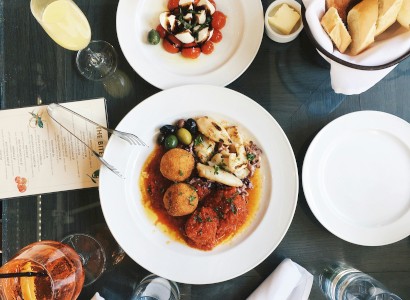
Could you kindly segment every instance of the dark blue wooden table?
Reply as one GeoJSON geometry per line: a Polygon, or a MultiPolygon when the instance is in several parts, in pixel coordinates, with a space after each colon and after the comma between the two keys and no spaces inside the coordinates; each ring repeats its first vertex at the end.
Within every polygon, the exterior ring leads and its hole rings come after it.
{"type": "MultiPolygon", "coordinates": [[[[377,110],[391,113],[410,122],[410,59],[405,60],[377,85],[361,95],[347,96],[334,93],[331,88],[328,66],[317,53],[303,31],[297,39],[287,44],[277,44],[265,36],[255,59],[247,71],[227,87],[242,93],[258,102],[279,122],[289,139],[294,151],[300,173],[307,148],[318,131],[335,118],[350,112],[362,110],[377,110]]],[[[126,97],[118,97],[108,94],[102,83],[89,81],[83,78],[75,69],[75,53],[59,47],[48,37],[30,13],[29,0],[0,0],[0,109],[30,106],[58,101],[62,102],[100,97],[106,97],[110,127],[115,127],[128,111],[141,101],[160,91],[134,72],[121,53],[116,34],[115,23],[118,0],[80,0],[76,1],[88,18],[93,32],[93,38],[109,41],[119,52],[119,68],[129,80],[130,90],[126,97]]],[[[410,299],[410,238],[389,245],[377,247],[365,247],[352,244],[338,238],[326,230],[315,218],[308,206],[300,187],[297,209],[289,230],[277,249],[264,261],[252,270],[232,280],[212,285],[180,285],[184,299],[245,299],[276,267],[287,256],[314,274],[320,270],[324,260],[345,262],[375,277],[404,299],[410,299]]],[[[105,226],[97,188],[15,199],[2,199],[2,259],[4,263],[23,246],[40,239],[59,239],[71,232],[85,232],[96,225],[105,226]]],[[[96,283],[84,289],[79,299],[89,299],[98,290],[108,299],[127,299],[136,283],[149,273],[126,256],[122,263],[104,274],[96,283]]],[[[325,299],[315,284],[310,299],[325,299]]],[[[262,0],[264,10],[270,4],[271,0],[262,0]]]]}

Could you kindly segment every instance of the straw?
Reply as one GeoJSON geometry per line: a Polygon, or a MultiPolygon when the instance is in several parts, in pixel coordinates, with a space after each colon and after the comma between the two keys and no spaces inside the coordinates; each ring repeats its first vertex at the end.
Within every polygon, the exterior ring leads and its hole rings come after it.
{"type": "Polygon", "coordinates": [[[46,277],[47,275],[47,273],[43,271],[44,272],[27,272],[9,273],[0,273],[0,278],[6,278],[23,277],[46,277]]]}

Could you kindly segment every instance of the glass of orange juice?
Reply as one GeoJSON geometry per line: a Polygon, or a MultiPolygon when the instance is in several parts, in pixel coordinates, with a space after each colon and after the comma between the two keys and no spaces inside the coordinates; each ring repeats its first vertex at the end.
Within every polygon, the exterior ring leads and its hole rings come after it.
{"type": "Polygon", "coordinates": [[[77,56],[77,66],[81,74],[88,79],[95,80],[102,80],[112,74],[116,70],[117,64],[117,55],[114,48],[108,42],[102,41],[91,41],[91,29],[88,21],[86,17],[79,7],[71,0],[31,0],[30,5],[32,14],[50,37],[58,44],[62,47],[69,50],[78,51],[77,56]]]}

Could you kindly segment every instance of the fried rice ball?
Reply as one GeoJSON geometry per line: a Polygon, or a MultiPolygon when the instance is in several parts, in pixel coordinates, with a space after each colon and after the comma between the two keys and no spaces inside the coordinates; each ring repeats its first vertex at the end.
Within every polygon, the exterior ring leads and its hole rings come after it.
{"type": "Polygon", "coordinates": [[[163,202],[166,209],[169,215],[174,216],[182,216],[190,214],[197,208],[198,202],[198,196],[195,188],[188,184],[184,183],[175,183],[168,188],[165,193],[163,198],[163,202]]]}
{"type": "Polygon", "coordinates": [[[178,148],[174,148],[166,152],[161,159],[160,166],[160,171],[163,176],[170,180],[176,182],[180,182],[186,180],[191,174],[195,166],[195,161],[193,155],[189,152],[183,149],[178,148]]]}

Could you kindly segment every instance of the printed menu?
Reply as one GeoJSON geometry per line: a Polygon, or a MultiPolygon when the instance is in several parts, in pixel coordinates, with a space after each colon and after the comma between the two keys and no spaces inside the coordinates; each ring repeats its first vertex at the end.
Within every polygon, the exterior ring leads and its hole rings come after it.
{"type": "MultiPolygon", "coordinates": [[[[48,114],[46,105],[6,110],[0,110],[0,199],[93,187],[98,186],[100,162],[85,145],[52,119],[48,114]]],[[[73,120],[69,130],[76,133],[78,137],[98,153],[102,155],[108,140],[108,132],[78,117],[73,120]]],[[[105,98],[64,103],[62,105],[107,128],[106,106],[105,98]]]]}

